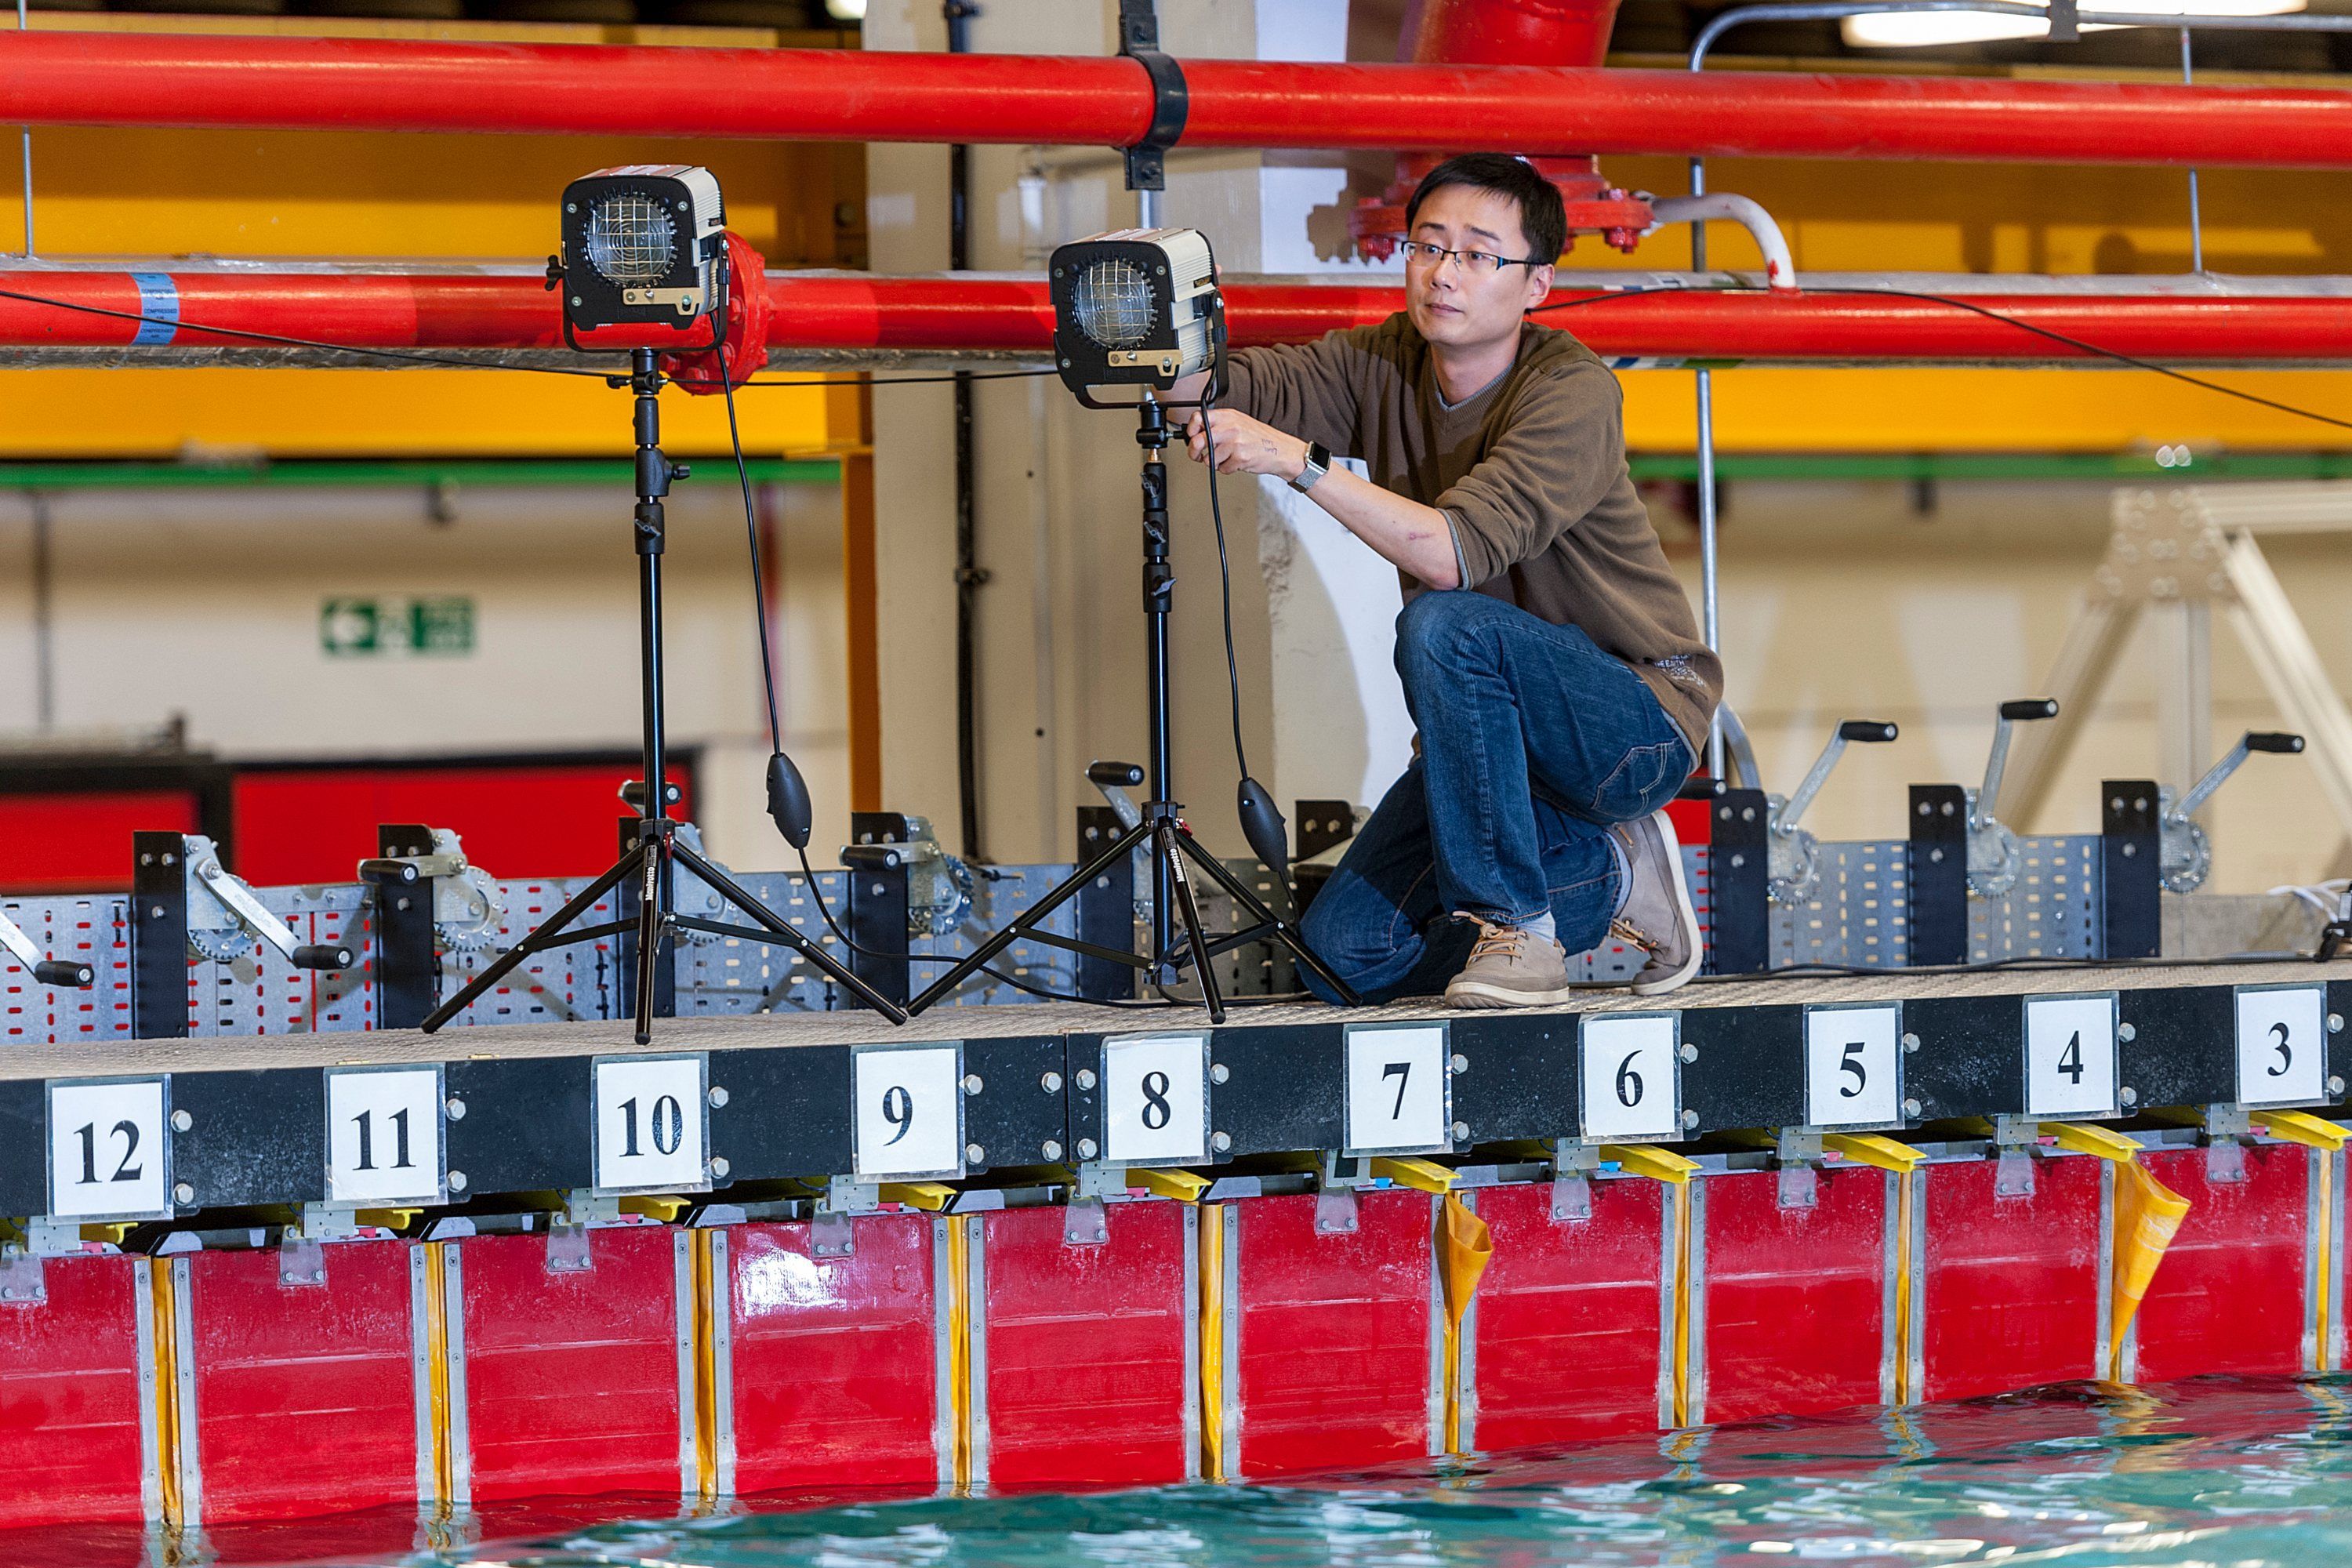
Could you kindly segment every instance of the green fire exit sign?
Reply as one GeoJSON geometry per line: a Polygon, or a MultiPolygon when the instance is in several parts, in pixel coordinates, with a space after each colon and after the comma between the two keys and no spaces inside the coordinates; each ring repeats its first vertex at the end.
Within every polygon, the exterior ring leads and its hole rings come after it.
{"type": "Polygon", "coordinates": [[[470,596],[419,596],[415,597],[329,597],[322,601],[320,617],[320,647],[328,656],[341,657],[465,656],[475,649],[475,604],[470,596]]]}

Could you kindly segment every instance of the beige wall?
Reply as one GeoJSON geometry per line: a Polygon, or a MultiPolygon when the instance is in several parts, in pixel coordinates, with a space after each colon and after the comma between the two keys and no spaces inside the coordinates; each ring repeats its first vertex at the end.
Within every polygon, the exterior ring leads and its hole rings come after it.
{"type": "MultiPolygon", "coordinates": [[[[184,713],[192,742],[230,756],[380,756],[635,746],[639,735],[637,600],[625,490],[481,488],[458,492],[452,522],[430,521],[423,489],[226,489],[78,491],[52,498],[57,727],[66,730],[154,726],[184,713]],[[477,650],[465,658],[335,657],[321,651],[318,621],[326,596],[467,595],[476,602],[477,650]]],[[[734,487],[712,475],[673,494],[667,573],[669,715],[675,742],[703,746],[701,819],[714,855],[747,868],[782,867],[788,856],[763,813],[764,719],[741,515],[734,487]]],[[[842,843],[847,829],[846,694],[838,489],[827,484],[772,487],[780,582],[778,663],[786,740],[815,794],[819,849],[842,843]]],[[[0,737],[35,728],[28,504],[16,495],[0,498],[0,737]]]]}

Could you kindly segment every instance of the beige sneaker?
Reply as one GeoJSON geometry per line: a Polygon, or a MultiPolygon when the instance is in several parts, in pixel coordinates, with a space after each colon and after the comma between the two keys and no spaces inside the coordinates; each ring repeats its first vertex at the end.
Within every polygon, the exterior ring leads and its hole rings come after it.
{"type": "Polygon", "coordinates": [[[1449,984],[1444,998],[1449,1006],[1463,1009],[1488,1009],[1560,1003],[1575,994],[1569,981],[1564,951],[1559,942],[1518,928],[1498,926],[1477,920],[1481,933],[1464,968],[1449,984]]]}
{"type": "Polygon", "coordinates": [[[1630,887],[1624,909],[1610,924],[1610,935],[1649,954],[1648,960],[1631,984],[1633,994],[1649,996],[1675,990],[1687,982],[1700,967],[1703,952],[1676,835],[1664,809],[1645,818],[1612,826],[1630,868],[1630,887]]]}

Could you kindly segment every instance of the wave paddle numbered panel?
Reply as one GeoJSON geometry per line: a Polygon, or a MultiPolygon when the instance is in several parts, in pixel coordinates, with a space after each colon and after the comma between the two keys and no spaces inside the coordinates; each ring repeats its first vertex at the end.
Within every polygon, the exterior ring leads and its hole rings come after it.
{"type": "Polygon", "coordinates": [[[709,1093],[708,1058],[698,1054],[597,1058],[593,1065],[592,1089],[595,1190],[604,1194],[708,1190],[711,1183],[708,1159],[709,1093]]]}
{"type": "Polygon", "coordinates": [[[1803,1009],[1807,1126],[1837,1129],[1898,1126],[1916,1106],[1906,1107],[1902,1084],[1904,1034],[1899,1003],[1811,1005],[1803,1009]]]}
{"type": "Polygon", "coordinates": [[[1683,1131],[1680,1077],[1683,1054],[1679,1013],[1587,1015],[1579,1021],[1579,1071],[1581,1136],[1589,1141],[1631,1141],[1676,1138],[1683,1131]]]}
{"type": "Polygon", "coordinates": [[[2315,1104],[2326,1099],[2326,1007],[2325,988],[2317,984],[2236,986],[2233,1000],[2236,1065],[2237,1103],[2255,1106],[2315,1104]]]}
{"type": "Polygon", "coordinates": [[[169,1116],[169,1080],[162,1078],[52,1080],[47,1085],[49,1188],[47,1214],[53,1218],[96,1222],[171,1218],[173,1204],[169,1142],[164,1134],[169,1116]]]}
{"type": "Polygon", "coordinates": [[[966,1171],[963,1101],[968,1090],[961,1041],[856,1047],[852,1062],[853,1174],[861,1182],[962,1178],[966,1171]]]}
{"type": "Polygon", "coordinates": [[[1102,1041],[1100,1079],[1102,1119],[1099,1158],[1108,1163],[1179,1165],[1204,1163],[1210,1157],[1209,1097],[1210,1066],[1207,1032],[1111,1037],[1102,1041]]]}
{"type": "Polygon", "coordinates": [[[1342,1152],[1349,1156],[1420,1154],[1451,1150],[1451,1069],[1447,1024],[1440,1022],[1347,1026],[1344,1039],[1346,1068],[1346,1131],[1342,1152]]]}
{"type": "Polygon", "coordinates": [[[332,1068],[326,1073],[326,1188],[329,1201],[339,1204],[435,1205],[447,1201],[444,1122],[447,1102],[440,1064],[412,1067],[332,1068]]]}
{"type": "Polygon", "coordinates": [[[2118,1009],[2115,992],[2029,997],[2023,998],[2024,1064],[2024,1110],[2029,1116],[2059,1118],[2113,1116],[2118,1108],[2118,1009]]]}

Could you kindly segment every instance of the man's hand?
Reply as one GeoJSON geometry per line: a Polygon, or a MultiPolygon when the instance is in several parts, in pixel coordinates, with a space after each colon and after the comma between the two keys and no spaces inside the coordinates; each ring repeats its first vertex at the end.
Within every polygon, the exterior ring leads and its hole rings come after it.
{"type": "Polygon", "coordinates": [[[1223,473],[1252,473],[1267,475],[1289,481],[1303,474],[1308,444],[1234,410],[1219,408],[1203,415],[1196,411],[1186,426],[1187,450],[1193,461],[1206,463],[1209,458],[1210,436],[1213,435],[1217,472],[1223,473]]]}

